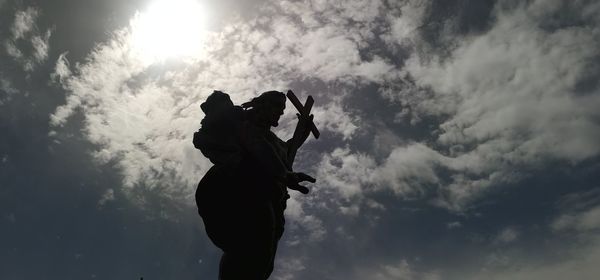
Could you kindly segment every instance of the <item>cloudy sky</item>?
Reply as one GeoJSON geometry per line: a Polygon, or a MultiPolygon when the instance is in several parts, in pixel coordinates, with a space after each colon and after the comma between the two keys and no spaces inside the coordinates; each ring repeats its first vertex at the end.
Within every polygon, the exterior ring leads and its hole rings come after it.
{"type": "MultiPolygon", "coordinates": [[[[351,0],[274,1],[194,0],[56,0],[50,1],[0,0],[0,279],[216,279],[219,253],[207,238],[193,200],[194,187],[211,165],[190,141],[203,115],[198,105],[216,88],[229,93],[237,105],[264,91],[293,89],[302,100],[310,94],[315,98],[315,121],[322,133],[320,140],[310,139],[299,154],[295,168],[315,175],[318,181],[307,196],[294,194],[288,205],[286,226],[272,279],[377,279],[595,279],[600,272],[600,2],[592,0],[497,0],[351,0]]],[[[291,136],[295,115],[290,103],[276,134],[283,138],[291,136]]]]}

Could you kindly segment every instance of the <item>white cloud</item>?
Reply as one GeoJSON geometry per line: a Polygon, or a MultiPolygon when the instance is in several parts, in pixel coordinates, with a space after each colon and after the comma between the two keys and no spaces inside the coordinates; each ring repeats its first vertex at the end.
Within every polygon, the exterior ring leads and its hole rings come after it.
{"type": "MultiPolygon", "coordinates": [[[[365,190],[391,190],[400,197],[409,198],[431,195],[433,204],[457,211],[463,211],[491,187],[516,181],[530,170],[542,167],[546,162],[555,161],[573,164],[600,154],[599,97],[596,89],[586,93],[576,92],[578,82],[587,76],[597,52],[598,30],[591,26],[576,26],[555,30],[538,27],[550,13],[537,2],[519,9],[496,9],[496,20],[485,33],[453,38],[455,47],[448,57],[437,57],[418,47],[426,44],[418,31],[431,4],[426,1],[400,1],[388,7],[379,1],[326,1],[300,2],[283,1],[266,5],[262,12],[276,14],[272,16],[231,23],[218,32],[207,35],[205,50],[189,64],[157,75],[148,72],[148,65],[137,60],[129,40],[131,29],[118,30],[110,41],[96,47],[85,63],[70,70],[63,54],[57,62],[54,79],[59,78],[68,90],[67,104],[58,108],[52,116],[52,125],[59,126],[78,108],[82,108],[86,118],[86,132],[90,140],[101,146],[94,156],[101,162],[115,161],[123,168],[126,185],[131,186],[140,181],[152,184],[174,184],[181,179],[188,193],[209,165],[188,143],[202,116],[197,106],[214,88],[232,93],[232,99],[238,104],[264,90],[274,89],[285,90],[292,82],[316,79],[341,91],[316,93],[315,120],[320,128],[342,136],[343,143],[322,159],[318,176],[328,187],[347,199],[360,196],[365,190]],[[402,103],[402,111],[396,121],[416,125],[427,116],[442,119],[432,142],[411,142],[409,138],[391,143],[382,156],[367,151],[355,154],[353,147],[339,148],[353,138],[365,122],[342,105],[346,94],[365,82],[385,84],[384,95],[402,103]],[[370,52],[378,28],[384,31],[379,38],[392,48],[406,48],[415,52],[400,71],[392,58],[370,52]],[[412,84],[398,78],[408,76],[413,80],[412,84]]],[[[292,118],[286,117],[281,127],[289,133],[292,118]]]]}
{"type": "Polygon", "coordinates": [[[12,41],[6,41],[4,45],[5,47],[5,49],[8,55],[14,58],[22,58],[23,56],[22,52],[18,49],[12,41]]]}
{"type": "Polygon", "coordinates": [[[10,80],[0,75],[0,90],[3,94],[0,97],[0,106],[4,105],[9,102],[12,98],[13,95],[19,92],[19,90],[15,88],[10,80]]]}
{"type": "Polygon", "coordinates": [[[275,269],[271,278],[279,280],[289,280],[296,279],[294,275],[299,272],[305,270],[306,268],[304,264],[304,260],[302,258],[294,257],[286,257],[284,258],[276,258],[275,269]]]}
{"type": "Polygon", "coordinates": [[[575,92],[575,85],[585,76],[594,56],[599,55],[596,46],[598,38],[589,27],[573,28],[551,32],[539,29],[529,10],[516,10],[504,13],[499,12],[497,24],[487,34],[465,41],[453,54],[452,58],[445,63],[418,64],[416,57],[410,61],[407,68],[420,85],[432,87],[437,93],[433,101],[438,102],[421,108],[429,113],[449,113],[454,115],[441,126],[442,132],[438,139],[441,144],[466,144],[476,142],[478,150],[476,154],[496,159],[499,155],[492,154],[492,149],[498,152],[508,152],[505,159],[518,163],[536,163],[536,157],[565,159],[576,162],[600,153],[599,137],[600,129],[593,119],[598,116],[598,111],[594,109],[600,102],[600,98],[595,91],[579,95],[575,92]],[[450,95],[455,102],[445,102],[450,95]],[[490,147],[483,146],[495,140],[490,147]]]}
{"type": "Polygon", "coordinates": [[[583,233],[593,233],[600,228],[600,189],[596,188],[586,192],[580,192],[564,196],[561,202],[564,213],[554,220],[551,227],[554,231],[561,232],[568,232],[573,231],[583,233]]]}
{"type": "MultiPolygon", "coordinates": [[[[286,219],[288,219],[292,222],[294,226],[298,226],[307,232],[307,240],[303,240],[300,242],[304,242],[308,241],[313,242],[320,241],[324,239],[327,233],[327,229],[323,223],[322,220],[315,216],[308,213],[304,210],[303,203],[304,197],[298,197],[298,194],[293,193],[287,203],[287,207],[285,212],[286,216],[286,219]]],[[[289,244],[292,245],[298,243],[298,236],[295,236],[289,244]]]]}
{"type": "Polygon", "coordinates": [[[35,22],[39,14],[39,10],[32,7],[30,7],[23,11],[17,11],[15,14],[15,18],[11,30],[12,35],[13,39],[20,39],[25,38],[25,36],[35,28],[35,22]]]}
{"type": "Polygon", "coordinates": [[[49,39],[52,33],[48,30],[43,36],[36,35],[31,38],[31,42],[34,49],[33,58],[34,56],[35,61],[40,62],[44,61],[47,59],[49,46],[49,39]]]}
{"type": "Polygon", "coordinates": [[[397,49],[397,45],[404,47],[411,47],[418,43],[423,43],[419,36],[419,29],[426,23],[424,22],[427,9],[431,6],[431,1],[426,1],[419,0],[415,1],[398,1],[391,9],[386,18],[389,29],[382,37],[389,47],[395,50],[397,49]]]}
{"type": "MultiPolygon", "coordinates": [[[[543,243],[544,250],[540,250],[543,254],[536,253],[537,249],[527,246],[527,253],[522,252],[523,248],[516,248],[511,251],[494,251],[487,258],[486,265],[471,275],[466,271],[460,272],[460,279],[515,279],[530,280],[547,279],[551,280],[566,279],[596,279],[600,270],[597,265],[600,260],[600,237],[598,230],[600,226],[600,209],[598,205],[600,196],[597,188],[588,191],[578,192],[563,196],[559,201],[559,208],[562,212],[547,227],[552,230],[553,237],[546,237],[543,243]]],[[[494,244],[514,242],[522,234],[513,227],[506,227],[495,237],[494,244]]],[[[468,267],[477,267],[475,264],[468,267]]]]}
{"type": "Polygon", "coordinates": [[[315,125],[321,129],[327,130],[341,134],[344,140],[350,139],[358,129],[360,125],[360,121],[358,117],[353,117],[351,113],[344,110],[340,104],[340,102],[334,101],[321,106],[314,107],[313,112],[315,125]]]}
{"type": "Polygon", "coordinates": [[[403,260],[397,265],[388,265],[382,266],[383,272],[377,275],[376,278],[381,279],[392,279],[409,280],[414,278],[413,274],[407,261],[403,260]]]}
{"type": "MultiPolygon", "coordinates": [[[[140,60],[131,41],[132,31],[130,27],[116,32],[111,40],[97,46],[85,62],[70,69],[64,54],[59,57],[55,68],[54,79],[58,78],[68,92],[66,104],[59,107],[51,117],[52,126],[60,126],[80,107],[85,115],[85,132],[89,139],[100,146],[93,156],[101,163],[115,162],[123,169],[124,183],[130,187],[141,181],[150,187],[158,184],[170,186],[169,190],[184,189],[189,196],[193,191],[194,185],[210,165],[191,145],[192,132],[197,129],[202,115],[197,105],[214,89],[221,89],[230,93],[235,103],[245,102],[259,92],[272,89],[284,90],[297,76],[317,78],[324,81],[335,79],[344,81],[353,77],[366,77],[376,80],[391,68],[380,57],[364,62],[358,54],[358,44],[350,37],[351,33],[339,27],[330,26],[313,29],[295,26],[288,21],[297,11],[290,10],[268,21],[234,22],[224,27],[220,32],[207,35],[205,52],[189,61],[193,63],[156,75],[150,75],[147,64],[140,60]]],[[[358,128],[357,119],[343,109],[335,93],[322,100],[317,92],[314,113],[321,130],[341,135],[345,139],[350,139],[358,128]]]]}
{"type": "MultiPolygon", "coordinates": [[[[432,188],[441,188],[443,181],[436,172],[439,167],[451,168],[452,159],[443,156],[425,145],[418,143],[409,143],[402,146],[393,148],[386,159],[377,162],[372,155],[353,151],[349,147],[343,148],[337,148],[329,154],[325,154],[317,167],[320,191],[329,190],[333,190],[345,200],[336,203],[346,202],[350,205],[340,205],[340,211],[347,214],[359,212],[358,206],[367,193],[390,190],[400,197],[408,199],[427,197],[432,188]]],[[[452,205],[440,205],[455,210],[460,210],[460,206],[452,205]]],[[[453,197],[453,201],[463,202],[463,197],[453,197]]]]}
{"type": "Polygon", "coordinates": [[[503,279],[526,280],[554,280],[571,279],[592,280],[597,279],[600,271],[597,264],[600,260],[600,248],[596,240],[590,251],[586,250],[578,255],[574,256],[570,259],[564,260],[556,263],[542,264],[535,264],[517,265],[507,268],[502,271],[489,272],[478,275],[469,279],[503,279]]]}
{"type": "Polygon", "coordinates": [[[576,229],[580,231],[600,229],[600,206],[598,206],[578,215],[574,215],[566,214],[562,216],[554,222],[553,227],[556,230],[576,229]]]}
{"type": "Polygon", "coordinates": [[[440,180],[435,171],[436,166],[441,164],[444,160],[444,157],[425,145],[418,143],[414,143],[394,149],[389,155],[382,165],[377,168],[373,174],[373,180],[381,187],[389,187],[397,194],[408,197],[425,193],[427,186],[439,184],[440,180]]]}
{"type": "Polygon", "coordinates": [[[102,207],[108,202],[115,200],[114,190],[112,189],[107,189],[102,195],[99,201],[98,202],[98,207],[100,208],[102,207]]]}
{"type": "Polygon", "coordinates": [[[496,237],[495,236],[494,242],[497,243],[504,244],[511,243],[517,240],[519,236],[519,233],[515,228],[511,227],[507,227],[500,231],[496,237]]]}
{"type": "Polygon", "coordinates": [[[387,77],[395,74],[395,66],[382,58],[375,56],[368,59],[362,58],[359,52],[369,46],[369,42],[374,36],[372,32],[377,18],[382,10],[382,1],[361,1],[328,1],[300,2],[282,1],[279,6],[281,16],[275,16],[272,22],[273,36],[278,39],[279,47],[273,50],[270,56],[285,61],[288,66],[307,77],[313,77],[328,82],[336,81],[357,82],[371,81],[378,82],[382,81],[387,77]],[[294,21],[298,16],[301,21],[294,21]]]}
{"type": "Polygon", "coordinates": [[[434,271],[427,272],[423,272],[417,271],[412,267],[406,259],[403,259],[398,262],[393,264],[389,264],[381,265],[375,269],[360,269],[364,271],[358,272],[365,278],[355,278],[358,279],[390,280],[437,280],[442,279],[439,273],[434,271]]]}
{"type": "Polygon", "coordinates": [[[69,53],[65,52],[61,54],[57,60],[55,67],[54,72],[50,74],[52,80],[57,82],[64,83],[66,82],[66,78],[68,78],[72,73],[70,69],[70,65],[68,59],[67,61],[66,55],[69,53]]]}
{"type": "Polygon", "coordinates": [[[190,136],[197,127],[200,117],[195,99],[200,94],[209,94],[208,89],[202,93],[196,92],[188,96],[183,94],[180,88],[161,85],[155,80],[137,82],[138,75],[144,75],[145,66],[133,55],[127,32],[118,32],[113,41],[98,47],[89,57],[88,63],[77,66],[74,74],[70,74],[64,54],[58,59],[54,75],[63,80],[63,85],[69,92],[66,104],[59,107],[51,117],[52,126],[61,126],[76,108],[82,107],[86,115],[86,124],[85,131],[90,141],[100,146],[93,156],[102,164],[117,159],[117,164],[123,168],[124,184],[130,188],[139,182],[146,182],[150,188],[161,184],[174,186],[173,193],[179,192],[178,188],[188,189],[191,194],[192,183],[200,177],[195,173],[208,168],[208,162],[201,159],[192,147],[190,136]],[[185,182],[180,186],[175,187],[179,182],[185,182]]]}
{"type": "Polygon", "coordinates": [[[454,229],[459,228],[463,226],[459,221],[455,221],[451,222],[448,222],[446,225],[448,229],[454,229]]]}
{"type": "MultiPolygon", "coordinates": [[[[399,91],[392,86],[381,93],[405,105],[396,121],[417,125],[423,118],[432,117],[443,119],[438,129],[432,132],[435,141],[427,143],[393,143],[383,162],[369,153],[354,154],[348,149],[336,149],[329,155],[325,155],[321,163],[319,177],[346,198],[362,194],[365,189],[392,189],[398,196],[406,198],[434,195],[432,202],[436,205],[456,211],[463,211],[493,187],[515,182],[551,162],[574,165],[600,154],[600,104],[599,88],[593,88],[582,91],[578,85],[597,74],[596,59],[600,53],[597,46],[600,41],[600,29],[595,25],[574,26],[556,29],[539,27],[559,8],[535,2],[515,8],[503,8],[502,2],[495,8],[495,21],[489,30],[481,34],[466,37],[454,36],[450,57],[438,57],[431,51],[424,51],[428,46],[419,35],[418,30],[431,4],[426,1],[406,1],[391,9],[386,19],[391,29],[381,37],[393,48],[408,48],[414,51],[402,71],[392,75],[378,75],[381,79],[395,83],[397,75],[408,75],[413,82],[400,81],[399,91]]],[[[300,66],[318,74],[326,81],[334,77],[343,77],[346,72],[337,72],[335,63],[321,69],[318,61],[300,66]]],[[[348,45],[345,50],[335,54],[347,62],[357,58],[348,45]]],[[[597,5],[578,2],[572,5],[576,11],[598,10],[597,5]]],[[[348,37],[341,37],[339,41],[328,45],[354,42],[348,37]]],[[[317,49],[310,49],[311,56],[328,56],[317,49]]],[[[304,12],[305,18],[317,18],[318,12],[304,12]]],[[[316,37],[327,30],[322,27],[311,34],[316,37]]]]}
{"type": "Polygon", "coordinates": [[[364,190],[363,188],[367,187],[372,180],[371,176],[376,166],[374,159],[367,155],[358,153],[353,153],[347,148],[337,148],[329,155],[324,156],[318,168],[318,173],[317,177],[325,183],[321,186],[334,188],[344,197],[348,199],[353,196],[361,194],[364,190]]]}
{"type": "Polygon", "coordinates": [[[48,57],[49,41],[52,33],[49,29],[41,34],[38,28],[36,22],[40,14],[40,10],[32,7],[23,10],[15,12],[15,18],[11,27],[11,34],[12,36],[4,41],[4,45],[6,53],[21,64],[24,70],[30,72],[34,70],[36,66],[45,61],[48,57]],[[21,41],[25,41],[31,45],[31,51],[24,52],[26,50],[19,49],[18,45],[21,41]]]}
{"type": "MultiPolygon", "coordinates": [[[[439,174],[436,165],[453,174],[450,182],[438,186],[441,196],[435,201],[438,205],[457,210],[462,209],[492,186],[517,180],[529,170],[540,168],[550,162],[576,164],[600,154],[599,89],[595,88],[582,92],[577,86],[593,75],[597,75],[596,59],[600,53],[597,46],[600,39],[598,26],[572,26],[567,28],[547,29],[540,27],[541,22],[552,16],[553,10],[537,2],[514,9],[502,9],[500,4],[496,9],[496,21],[489,31],[482,34],[455,38],[456,47],[447,58],[415,52],[406,63],[405,71],[414,82],[415,87],[403,87],[397,92],[385,91],[386,95],[407,105],[411,114],[416,114],[418,119],[424,116],[433,116],[444,119],[436,133],[436,142],[420,149],[423,159],[412,162],[419,169],[419,181],[436,185],[439,174]]],[[[421,188],[421,184],[403,184],[403,180],[391,185],[394,190],[414,191],[421,188]]],[[[390,36],[401,45],[407,32],[395,30],[390,36]]],[[[418,25],[420,15],[408,13],[409,26],[418,25]]],[[[598,5],[578,3],[574,4],[576,11],[583,11],[598,5]]],[[[399,172],[402,163],[392,163],[388,173],[399,172]]],[[[390,155],[389,162],[397,157],[390,155]]]]}
{"type": "Polygon", "coordinates": [[[318,178],[323,179],[326,187],[331,187],[347,199],[357,196],[361,196],[365,192],[369,192],[385,190],[391,190],[399,196],[407,198],[415,198],[424,196],[432,186],[438,186],[442,183],[435,170],[440,166],[448,166],[451,159],[445,157],[425,145],[418,143],[410,143],[403,146],[394,148],[381,163],[377,163],[373,157],[368,154],[352,152],[349,148],[337,148],[330,154],[324,155],[318,167],[318,178]]]}

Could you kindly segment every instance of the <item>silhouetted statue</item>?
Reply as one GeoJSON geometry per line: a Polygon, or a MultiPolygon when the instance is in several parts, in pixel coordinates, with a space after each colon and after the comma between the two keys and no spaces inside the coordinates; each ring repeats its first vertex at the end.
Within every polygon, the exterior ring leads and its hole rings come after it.
{"type": "Polygon", "coordinates": [[[212,242],[223,251],[219,269],[219,279],[225,280],[234,279],[267,279],[272,271],[278,242],[284,231],[284,211],[288,197],[287,187],[306,194],[309,190],[298,183],[305,181],[315,182],[315,179],[303,173],[292,172],[292,167],[296,151],[305,141],[311,131],[318,138],[318,131],[314,125],[310,109],[314,101],[310,96],[304,107],[290,90],[287,95],[299,111],[298,122],[292,138],[285,142],[278,138],[269,128],[277,126],[279,119],[285,108],[286,97],[282,92],[268,91],[240,106],[234,106],[228,95],[219,91],[214,91],[201,106],[205,114],[201,129],[194,134],[194,145],[214,164],[201,180],[196,191],[196,202],[207,233],[212,242]]]}

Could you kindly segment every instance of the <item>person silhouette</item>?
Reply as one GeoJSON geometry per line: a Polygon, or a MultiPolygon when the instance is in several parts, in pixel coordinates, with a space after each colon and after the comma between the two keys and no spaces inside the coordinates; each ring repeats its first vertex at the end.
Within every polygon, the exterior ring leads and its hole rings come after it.
{"type": "Polygon", "coordinates": [[[313,116],[300,116],[293,137],[287,141],[281,140],[271,131],[271,127],[276,127],[285,108],[286,97],[283,93],[276,91],[265,92],[240,106],[234,106],[227,94],[215,90],[201,106],[205,114],[201,129],[194,134],[194,145],[214,164],[199,182],[195,197],[199,213],[204,223],[207,234],[210,240],[223,251],[219,267],[219,280],[240,279],[267,279],[273,271],[278,242],[283,235],[285,222],[284,213],[288,196],[287,187],[307,194],[308,189],[298,183],[305,181],[315,182],[315,179],[303,173],[291,171],[296,150],[304,143],[310,132],[309,125],[313,116]]]}

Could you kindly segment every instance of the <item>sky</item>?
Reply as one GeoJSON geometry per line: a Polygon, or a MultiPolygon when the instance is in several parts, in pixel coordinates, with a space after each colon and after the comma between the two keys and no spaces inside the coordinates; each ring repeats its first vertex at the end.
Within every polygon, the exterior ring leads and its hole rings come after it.
{"type": "MultiPolygon", "coordinates": [[[[302,100],[314,96],[314,122],[322,133],[319,139],[310,138],[299,152],[294,168],[318,178],[308,195],[293,193],[286,211],[286,231],[280,243],[273,279],[288,280],[319,279],[427,280],[452,279],[595,279],[600,273],[600,19],[600,2],[591,0],[447,0],[312,0],[308,1],[160,0],[56,0],[52,1],[0,0],[0,279],[216,279],[220,252],[207,238],[193,198],[197,183],[212,164],[191,144],[203,114],[199,106],[213,90],[226,91],[238,105],[267,90],[292,91],[302,100]]],[[[285,140],[292,135],[296,112],[289,102],[276,133],[285,140]]]]}

